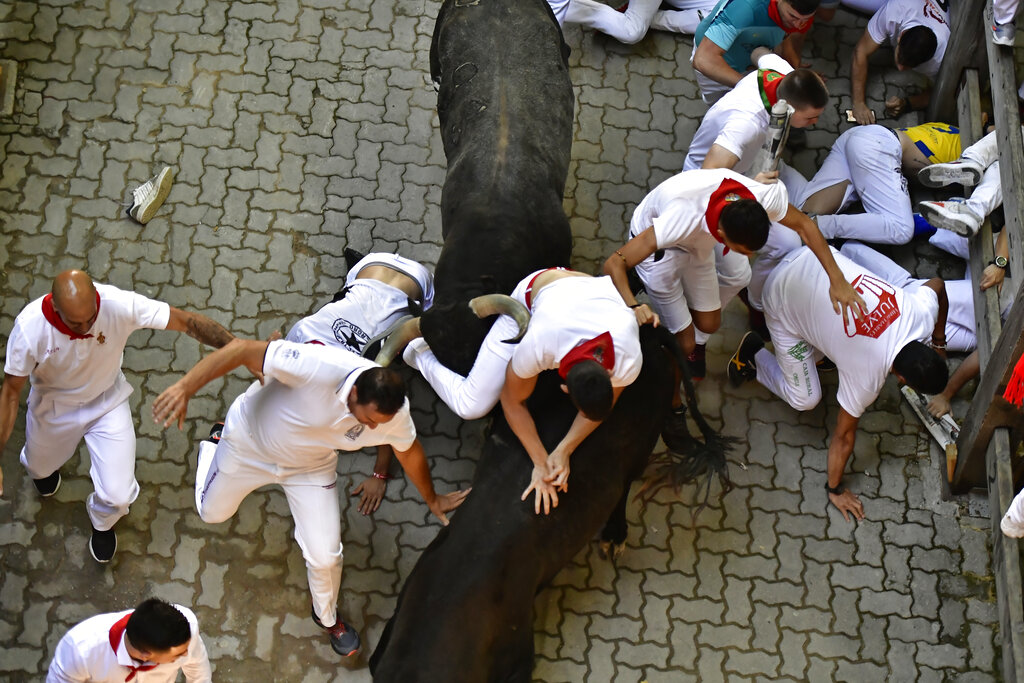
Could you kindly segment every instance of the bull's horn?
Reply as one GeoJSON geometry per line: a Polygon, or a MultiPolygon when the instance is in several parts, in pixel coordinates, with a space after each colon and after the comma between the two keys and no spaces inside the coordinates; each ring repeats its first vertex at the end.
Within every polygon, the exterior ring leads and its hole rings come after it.
{"type": "Polygon", "coordinates": [[[382,366],[388,366],[397,355],[401,353],[409,342],[418,337],[422,336],[420,329],[420,318],[416,317],[397,321],[389,330],[378,354],[375,359],[376,363],[382,366]]]}
{"type": "Polygon", "coordinates": [[[478,318],[484,318],[492,315],[503,314],[512,317],[518,325],[519,331],[512,339],[503,340],[505,343],[516,343],[520,341],[527,331],[530,318],[530,314],[527,308],[518,301],[509,296],[501,294],[489,294],[474,298],[468,303],[471,309],[478,318]]]}

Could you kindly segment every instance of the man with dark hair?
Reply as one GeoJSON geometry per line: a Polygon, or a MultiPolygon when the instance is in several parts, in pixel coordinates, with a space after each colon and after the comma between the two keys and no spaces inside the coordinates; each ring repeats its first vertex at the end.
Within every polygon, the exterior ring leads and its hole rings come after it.
{"type": "Polygon", "coordinates": [[[720,0],[713,10],[701,21],[694,36],[694,48],[691,59],[700,92],[705,103],[712,104],[735,86],[752,65],[752,51],[760,47],[772,49],[794,67],[799,67],[801,50],[805,34],[810,29],[819,0],[720,0]]]}
{"type": "Polygon", "coordinates": [[[945,330],[948,305],[943,282],[937,278],[906,290],[896,287],[838,253],[834,256],[846,278],[851,279],[855,289],[869,302],[866,317],[844,323],[828,311],[830,304],[824,293],[827,282],[807,247],[792,252],[769,276],[762,299],[775,352],[769,352],[755,332],[746,333],[729,363],[728,372],[734,387],[754,378],[799,411],[809,410],[820,402],[822,392],[815,364],[825,355],[836,363],[839,376],[837,425],[828,447],[826,487],[829,499],[848,521],[851,512],[856,519],[864,519],[863,505],[855,494],[842,486],[842,475],[853,451],[859,417],[877,397],[890,371],[915,389],[927,392],[941,391],[948,374],[943,359],[946,343],[945,330]],[[930,338],[934,350],[918,342],[930,338]]]}
{"type": "Polygon", "coordinates": [[[488,413],[500,400],[507,419],[534,464],[533,478],[521,498],[536,490],[535,511],[547,513],[558,504],[557,489],[567,489],[570,457],[582,441],[609,415],[623,389],[635,380],[641,369],[638,318],[623,301],[610,279],[561,268],[533,272],[521,281],[509,296],[532,314],[527,331],[518,345],[504,342],[516,336],[517,324],[510,315],[501,315],[488,332],[468,376],[463,376],[443,366],[420,336],[410,341],[402,354],[406,364],[420,371],[441,399],[462,419],[475,419],[488,413]],[[540,441],[525,402],[532,395],[538,374],[548,369],[557,369],[579,414],[564,437],[549,455],[540,441]]]}
{"type": "Polygon", "coordinates": [[[232,403],[220,434],[200,444],[196,483],[196,506],[202,520],[214,524],[232,517],[247,494],[261,486],[278,483],[285,492],[295,523],[295,534],[307,566],[307,576],[313,600],[313,620],[329,633],[332,648],[344,657],[355,653],[361,644],[357,632],[336,615],[342,568],[340,509],[336,487],[337,450],[353,451],[386,443],[393,447],[401,465],[435,516],[446,524],[446,513],[459,505],[467,492],[436,495],[422,446],[418,441],[400,375],[346,350],[313,344],[237,339],[201,360],[188,373],[154,400],[154,417],[166,427],[174,421],[183,427],[189,399],[205,384],[243,365],[262,378],[232,403]]]}
{"type": "MultiPolygon", "coordinates": [[[[894,49],[894,61],[898,70],[912,69],[933,80],[937,76],[950,34],[947,11],[935,0],[888,0],[872,17],[864,33],[856,45],[852,61],[851,80],[853,114],[859,125],[875,123],[875,114],[866,103],[866,88],[869,56],[885,43],[894,49]]],[[[926,91],[908,97],[892,96],[885,103],[887,113],[895,117],[905,112],[925,108],[930,100],[930,91],[926,91]]]]}
{"type": "Polygon", "coordinates": [[[94,616],[73,627],[58,643],[46,677],[47,683],[120,683],[133,680],[142,683],[174,683],[180,670],[188,683],[208,683],[212,680],[211,669],[206,649],[198,630],[195,614],[187,608],[150,597],[132,610],[94,616]]]}
{"type": "MultiPolygon", "coordinates": [[[[320,344],[346,349],[358,354],[383,336],[388,329],[402,317],[431,307],[433,300],[433,277],[431,272],[421,264],[396,254],[375,252],[364,255],[346,248],[345,256],[350,265],[343,289],[336,294],[333,300],[294,324],[284,339],[294,342],[320,344]]],[[[386,491],[393,454],[389,446],[380,444],[371,475],[354,487],[352,493],[360,496],[358,509],[365,516],[378,509],[386,491]]],[[[392,412],[397,412],[400,403],[392,412]]]]}
{"type": "Polygon", "coordinates": [[[31,378],[24,448],[20,458],[41,497],[53,496],[61,484],[60,468],[73,457],[83,438],[91,456],[90,473],[95,490],[87,497],[87,510],[92,527],[88,550],[98,563],[110,562],[118,545],[113,527],[140,493],[134,474],[136,437],[128,400],[132,390],[120,369],[129,334],[138,329],[164,329],[187,333],[202,343],[219,348],[233,338],[225,328],[205,316],[185,311],[110,285],[94,283],[84,270],[67,270],[55,276],[50,293],[31,302],[18,315],[8,341],[4,380],[0,393],[0,453],[9,440],[18,412],[19,398],[27,381],[31,378]]]}
{"type": "MultiPolygon", "coordinates": [[[[608,258],[603,266],[629,306],[636,303],[628,285],[627,270],[634,266],[663,324],[676,336],[685,354],[693,354],[720,325],[722,308],[749,283],[751,274],[747,256],[764,246],[773,220],[805,236],[829,272],[831,283],[827,291],[846,317],[848,307],[859,305],[859,298],[832,260],[825,240],[812,234],[813,222],[789,204],[785,185],[777,182],[759,182],[766,179],[762,174],[753,180],[728,169],[685,171],[663,182],[644,198],[633,214],[627,244],[608,258]]],[[[703,377],[703,359],[694,357],[690,365],[695,377],[703,377]]],[[[637,307],[639,323],[655,318],[646,305],[637,307]]],[[[682,405],[677,389],[674,406],[682,405]]]]}

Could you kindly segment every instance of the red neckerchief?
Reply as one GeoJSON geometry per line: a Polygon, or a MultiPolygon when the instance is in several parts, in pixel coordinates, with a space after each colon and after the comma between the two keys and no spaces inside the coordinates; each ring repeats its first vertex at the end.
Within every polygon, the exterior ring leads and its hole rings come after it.
{"type": "Polygon", "coordinates": [[[777,103],[778,97],[777,90],[784,76],[784,75],[777,71],[768,69],[759,69],[758,76],[759,93],[766,110],[770,112],[773,106],[777,103]]]}
{"type": "MultiPolygon", "coordinates": [[[[70,337],[71,340],[79,340],[93,338],[92,334],[81,335],[70,329],[60,317],[55,308],[52,301],[52,294],[48,294],[44,296],[42,303],[42,311],[46,320],[60,332],[70,337]]],[[[100,297],[98,292],[96,292],[96,308],[98,317],[100,305],[100,297]]]]}
{"type": "Polygon", "coordinates": [[[560,361],[558,371],[564,381],[572,367],[578,363],[587,360],[594,360],[611,373],[614,366],[615,355],[613,342],[610,332],[606,331],[593,339],[582,342],[569,351],[560,361]]]}
{"type": "Polygon", "coordinates": [[[770,0],[768,9],[769,17],[781,28],[788,34],[797,33],[805,33],[810,29],[813,22],[813,14],[811,17],[802,29],[798,28],[788,29],[784,26],[778,7],[778,0],[770,0]]]}
{"type": "MultiPolygon", "coordinates": [[[[110,628],[109,635],[109,641],[116,657],[116,654],[122,640],[127,623],[132,613],[130,612],[120,619],[110,628]]],[[[156,664],[144,664],[137,667],[136,666],[126,665],[131,670],[125,680],[126,682],[131,681],[136,675],[138,671],[147,671],[156,667],[156,664]]]]}
{"type": "Polygon", "coordinates": [[[526,289],[524,299],[527,308],[532,311],[532,294],[534,282],[543,274],[553,270],[569,270],[564,267],[551,267],[537,272],[530,281],[526,289]]]}
{"type": "MultiPolygon", "coordinates": [[[[711,195],[705,214],[705,220],[710,234],[720,243],[725,243],[719,233],[719,220],[721,212],[730,202],[742,199],[754,200],[755,198],[748,188],[737,181],[727,177],[711,195]]],[[[730,248],[726,247],[723,253],[728,253],[730,248]]]]}

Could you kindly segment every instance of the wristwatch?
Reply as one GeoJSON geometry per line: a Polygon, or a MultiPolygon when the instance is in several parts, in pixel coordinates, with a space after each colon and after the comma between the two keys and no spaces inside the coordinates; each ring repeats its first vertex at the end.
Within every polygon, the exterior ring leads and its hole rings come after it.
{"type": "Polygon", "coordinates": [[[990,265],[994,265],[1000,268],[1006,270],[1008,263],[1008,261],[1005,257],[996,255],[990,262],[990,265]]]}

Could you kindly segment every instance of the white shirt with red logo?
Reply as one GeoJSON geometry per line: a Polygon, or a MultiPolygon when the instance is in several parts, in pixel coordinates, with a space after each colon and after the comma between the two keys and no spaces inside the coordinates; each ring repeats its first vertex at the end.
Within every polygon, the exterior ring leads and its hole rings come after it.
{"type": "Polygon", "coordinates": [[[96,283],[95,287],[100,299],[99,312],[87,338],[73,340],[46,319],[42,311],[43,296],[28,304],[17,317],[7,345],[7,353],[4,371],[13,376],[30,376],[33,395],[65,403],[87,403],[106,392],[105,400],[115,406],[131,394],[132,389],[121,372],[122,355],[130,334],[137,329],[166,329],[171,309],[168,304],[108,285],[96,283]]]}
{"type": "Polygon", "coordinates": [[[283,476],[312,471],[327,471],[332,482],[336,460],[335,450],[353,451],[388,443],[399,451],[407,451],[415,441],[416,434],[407,399],[392,419],[373,428],[361,424],[348,409],[347,400],[358,376],[376,364],[337,347],[295,343],[281,340],[269,343],[263,365],[265,384],[255,382],[230,406],[223,443],[243,457],[255,457],[271,463],[283,476]]]}
{"type": "MultiPolygon", "coordinates": [[[[58,644],[46,678],[46,683],[123,683],[132,673],[131,667],[138,667],[141,663],[132,659],[127,650],[122,635],[115,650],[111,643],[111,630],[118,621],[133,611],[129,610],[98,615],[85,620],[68,631],[58,644]]],[[[186,652],[174,661],[146,670],[137,670],[130,683],[174,683],[180,670],[188,683],[209,683],[213,679],[205,645],[199,633],[196,615],[189,609],[180,605],[173,605],[184,615],[190,626],[191,636],[186,652]]]]}
{"type": "Polygon", "coordinates": [[[933,79],[937,76],[950,35],[948,13],[934,0],[888,0],[870,19],[867,26],[868,35],[877,45],[887,45],[895,49],[900,35],[908,29],[917,26],[924,26],[931,29],[936,36],[937,44],[935,52],[932,58],[913,69],[933,79]]]}
{"type": "MultiPolygon", "coordinates": [[[[903,290],[879,278],[833,249],[832,253],[843,274],[865,301],[869,311],[864,322],[852,319],[844,325],[842,316],[835,313],[830,302],[828,277],[809,248],[802,247],[783,262],[769,279],[764,297],[765,313],[789,333],[822,352],[836,363],[839,375],[838,402],[852,417],[859,417],[877,397],[889,373],[896,355],[908,342],[929,340],[938,316],[938,301],[936,293],[928,287],[903,290]]],[[[789,350],[790,355],[811,353],[811,349],[798,344],[789,350]]]]}
{"type": "MultiPolygon", "coordinates": [[[[544,370],[557,369],[561,360],[579,343],[593,339],[606,332],[612,336],[615,357],[611,377],[612,387],[624,387],[632,383],[640,373],[642,360],[639,338],[639,328],[633,311],[627,307],[609,277],[579,277],[562,277],[550,282],[533,294],[531,317],[527,333],[515,348],[510,361],[513,372],[521,378],[534,377],[544,370]]],[[[533,273],[523,280],[511,295],[525,305],[524,288],[538,273],[533,273]]]]}
{"type": "MultiPolygon", "coordinates": [[[[725,169],[684,171],[662,182],[644,198],[634,212],[630,228],[630,238],[634,237],[653,225],[658,249],[677,248],[693,253],[700,258],[713,258],[713,251],[718,242],[709,230],[705,217],[711,195],[728,178],[745,186],[766,211],[770,221],[779,221],[785,216],[789,205],[788,194],[784,183],[762,184],[733,171],[725,169]]],[[[651,267],[656,267],[654,254],[644,261],[651,267]]]]}
{"type": "MultiPolygon", "coordinates": [[[[762,146],[769,123],[769,113],[762,101],[759,86],[760,75],[757,69],[742,78],[736,86],[715,103],[705,115],[690,144],[683,166],[683,171],[700,169],[712,145],[718,145],[740,158],[731,170],[744,175],[751,171],[758,152],[762,146]]],[[[758,61],[758,69],[771,69],[784,75],[793,71],[793,67],[783,58],[773,53],[761,57],[758,61]]]]}

